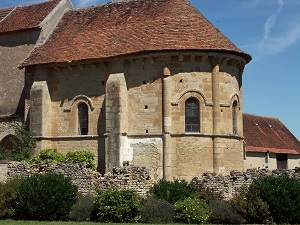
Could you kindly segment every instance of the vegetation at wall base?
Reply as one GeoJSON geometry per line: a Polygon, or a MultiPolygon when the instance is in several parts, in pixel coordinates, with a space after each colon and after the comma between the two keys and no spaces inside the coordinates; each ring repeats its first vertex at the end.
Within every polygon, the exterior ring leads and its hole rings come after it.
{"type": "Polygon", "coordinates": [[[0,219],[12,218],[14,214],[15,210],[13,208],[13,201],[16,195],[16,192],[21,184],[21,182],[24,180],[21,178],[16,177],[9,180],[5,183],[0,183],[0,219]]]}
{"type": "Polygon", "coordinates": [[[141,208],[141,221],[145,223],[150,223],[154,224],[159,223],[171,223],[173,219],[175,213],[174,206],[165,200],[156,198],[157,197],[150,196],[144,200],[142,205],[141,208]]]}
{"type": "Polygon", "coordinates": [[[87,150],[71,151],[69,152],[65,155],[61,153],[56,149],[44,149],[34,156],[30,158],[30,159],[26,161],[30,164],[35,164],[43,162],[55,162],[53,163],[60,162],[69,161],[75,164],[78,163],[84,163],[86,164],[86,168],[94,170],[96,170],[96,166],[94,158],[95,158],[95,154],[87,150]]]}
{"type": "Polygon", "coordinates": [[[208,205],[212,212],[209,218],[208,222],[209,222],[213,224],[242,224],[246,222],[242,215],[239,214],[231,205],[229,201],[218,199],[214,199],[210,201],[208,205]]]}
{"type": "Polygon", "coordinates": [[[73,163],[86,163],[86,168],[94,170],[96,170],[96,166],[94,158],[95,158],[95,154],[92,153],[92,152],[85,150],[81,150],[83,151],[71,151],[66,154],[66,160],[70,161],[73,163]]]}
{"type": "Polygon", "coordinates": [[[279,224],[285,223],[294,224],[299,223],[300,219],[300,180],[294,177],[290,177],[286,175],[281,175],[276,177],[274,176],[269,176],[261,177],[253,181],[249,188],[249,192],[254,193],[264,202],[269,205],[269,210],[274,222],[279,224]]]}
{"type": "Polygon", "coordinates": [[[4,147],[0,147],[0,160],[6,160],[21,161],[29,159],[32,155],[36,144],[36,140],[33,137],[30,132],[26,130],[26,128],[25,124],[21,124],[21,125],[15,127],[15,137],[12,137],[10,140],[13,146],[5,148],[4,147]]]}
{"type": "Polygon", "coordinates": [[[120,190],[116,188],[112,188],[105,191],[98,191],[96,198],[94,202],[94,209],[92,215],[92,220],[99,222],[103,222],[123,223],[136,222],[140,220],[140,210],[142,199],[142,197],[132,190],[120,190]]]}
{"type": "Polygon", "coordinates": [[[202,224],[206,222],[211,214],[211,210],[210,209],[206,203],[205,200],[194,198],[189,197],[187,198],[179,201],[174,204],[175,212],[174,220],[175,222],[192,224],[202,224]]]}
{"type": "Polygon", "coordinates": [[[89,195],[82,195],[78,196],[76,203],[73,205],[71,209],[69,218],[73,221],[90,221],[91,217],[91,214],[93,210],[93,203],[95,199],[96,198],[92,195],[88,194],[89,195]]]}
{"type": "Polygon", "coordinates": [[[70,178],[66,177],[65,178],[62,174],[48,173],[44,175],[37,174],[27,178],[22,182],[16,193],[13,206],[15,210],[14,219],[36,220],[47,221],[64,220],[68,220],[69,214],[71,208],[75,203],[78,189],[77,186],[73,185],[70,178]]]}
{"type": "Polygon", "coordinates": [[[167,181],[163,179],[161,179],[151,187],[149,191],[149,195],[151,195],[155,196],[160,199],[163,199],[167,201],[172,204],[175,204],[177,201],[182,200],[189,197],[195,197],[196,193],[195,188],[190,184],[186,181],[181,179],[176,179],[173,181],[167,181]]]}

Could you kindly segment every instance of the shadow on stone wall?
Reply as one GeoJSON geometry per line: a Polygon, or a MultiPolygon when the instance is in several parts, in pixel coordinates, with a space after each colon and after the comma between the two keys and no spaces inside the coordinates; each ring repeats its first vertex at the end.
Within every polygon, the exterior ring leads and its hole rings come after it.
{"type": "MultiPolygon", "coordinates": [[[[29,176],[35,174],[44,174],[50,172],[61,173],[71,178],[74,183],[78,186],[80,194],[95,194],[97,190],[105,190],[114,187],[121,189],[126,189],[135,190],[140,194],[145,196],[150,188],[156,181],[152,180],[145,168],[132,166],[127,166],[119,168],[114,167],[112,171],[103,175],[98,172],[86,169],[85,164],[75,164],[68,162],[51,163],[49,162],[30,165],[25,162],[20,162],[0,161],[0,182],[5,182],[6,180],[16,176],[29,176]]],[[[261,176],[266,176],[273,175],[277,176],[283,174],[296,177],[300,179],[300,168],[296,168],[289,170],[275,170],[271,171],[266,169],[249,169],[245,172],[231,171],[230,174],[225,176],[214,173],[206,172],[200,177],[193,178],[191,182],[197,187],[203,187],[208,188],[215,192],[222,192],[225,198],[231,198],[240,191],[241,185],[250,185],[253,180],[261,176]]]]}

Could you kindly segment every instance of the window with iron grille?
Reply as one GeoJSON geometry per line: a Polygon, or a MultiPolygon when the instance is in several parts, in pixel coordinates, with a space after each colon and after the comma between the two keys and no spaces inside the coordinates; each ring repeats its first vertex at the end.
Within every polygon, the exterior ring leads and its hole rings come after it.
{"type": "Polygon", "coordinates": [[[232,120],[233,134],[237,134],[237,101],[234,101],[232,107],[232,120]]]}
{"type": "Polygon", "coordinates": [[[186,100],[185,105],[185,132],[200,132],[200,114],[199,103],[197,99],[193,98],[190,98],[186,100]]]}
{"type": "Polygon", "coordinates": [[[88,108],[86,104],[82,103],[83,104],[78,105],[78,131],[79,135],[87,135],[88,133],[88,108]]]}

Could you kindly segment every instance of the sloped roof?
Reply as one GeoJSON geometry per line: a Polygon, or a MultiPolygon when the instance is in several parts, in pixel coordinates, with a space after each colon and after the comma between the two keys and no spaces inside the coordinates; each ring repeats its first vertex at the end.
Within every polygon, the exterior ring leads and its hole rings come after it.
{"type": "Polygon", "coordinates": [[[45,18],[58,4],[61,0],[51,0],[41,3],[28,5],[24,6],[20,6],[5,8],[0,9],[0,33],[4,32],[8,32],[27,29],[39,27],[39,25],[45,18]]]}
{"type": "Polygon", "coordinates": [[[72,10],[66,13],[56,29],[52,35],[44,45],[35,49],[31,56],[20,66],[49,63],[54,63],[103,58],[136,53],[166,50],[200,50],[229,52],[244,57],[249,63],[251,56],[245,53],[238,48],[214,26],[187,0],[136,0],[118,2],[72,10]]]}
{"type": "Polygon", "coordinates": [[[269,152],[273,153],[296,154],[300,154],[300,143],[298,139],[276,118],[271,118],[248,114],[243,114],[243,128],[246,145],[246,151],[253,152],[269,152]]]}

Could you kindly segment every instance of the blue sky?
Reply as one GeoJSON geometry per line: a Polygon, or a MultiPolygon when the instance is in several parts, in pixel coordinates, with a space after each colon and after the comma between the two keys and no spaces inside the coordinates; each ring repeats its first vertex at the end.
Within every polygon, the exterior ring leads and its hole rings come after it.
{"type": "MultiPolygon", "coordinates": [[[[253,59],[246,67],[244,71],[243,88],[243,112],[259,115],[277,118],[300,140],[300,33],[300,0],[294,0],[190,0],[193,4],[205,16],[218,28],[234,43],[241,49],[251,55],[253,59]]],[[[15,5],[21,5],[40,2],[42,0],[0,0],[0,8],[15,5]]],[[[109,2],[105,0],[71,0],[75,8],[90,5],[101,4],[109,2]]]]}

